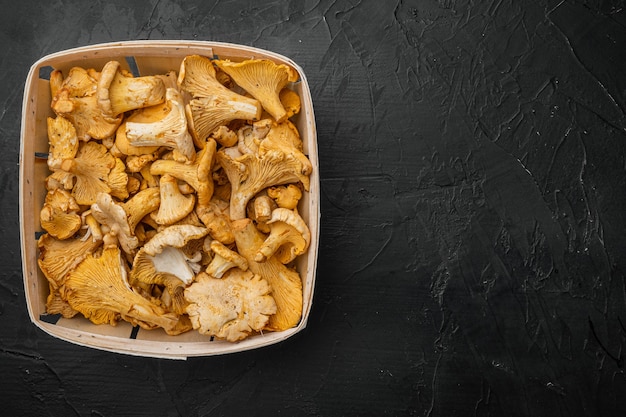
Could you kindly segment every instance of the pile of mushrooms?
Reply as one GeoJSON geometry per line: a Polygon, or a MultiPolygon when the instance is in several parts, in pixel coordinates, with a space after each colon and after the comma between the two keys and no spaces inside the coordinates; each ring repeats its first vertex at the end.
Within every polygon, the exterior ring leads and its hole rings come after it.
{"type": "Polygon", "coordinates": [[[39,238],[39,266],[49,283],[50,291],[46,305],[47,312],[68,318],[81,314],[95,324],[116,324],[122,320],[145,329],[162,328],[170,336],[193,330],[202,334],[233,342],[263,331],[281,331],[297,325],[302,315],[302,278],[294,267],[295,259],[307,251],[311,240],[309,228],[297,210],[301,197],[308,189],[312,166],[304,151],[298,130],[290,119],[300,111],[300,96],[288,86],[299,78],[293,67],[256,58],[237,63],[190,54],[182,62],[178,69],[165,74],[134,76],[122,69],[118,61],[107,62],[101,70],[72,67],[66,75],[56,69],[50,76],[51,106],[55,116],[47,119],[49,142],[47,192],[39,217],[45,233],[39,238]]]}

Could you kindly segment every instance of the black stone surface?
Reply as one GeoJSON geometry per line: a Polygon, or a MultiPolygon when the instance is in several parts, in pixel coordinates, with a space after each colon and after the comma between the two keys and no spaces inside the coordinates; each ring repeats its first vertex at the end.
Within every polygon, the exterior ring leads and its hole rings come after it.
{"type": "Polygon", "coordinates": [[[626,195],[626,13],[623,0],[579,0],[225,1],[22,1],[1,1],[0,24],[0,212],[0,414],[14,416],[626,416],[624,361],[626,342],[626,195]],[[20,263],[18,211],[18,152],[23,85],[30,65],[45,54],[94,43],[135,39],[183,39],[225,41],[264,48],[289,56],[304,68],[311,86],[317,122],[322,193],[322,227],[314,306],[306,330],[281,344],[251,352],[183,361],[139,358],[83,348],[51,338],[31,324],[26,311],[20,263]]]}

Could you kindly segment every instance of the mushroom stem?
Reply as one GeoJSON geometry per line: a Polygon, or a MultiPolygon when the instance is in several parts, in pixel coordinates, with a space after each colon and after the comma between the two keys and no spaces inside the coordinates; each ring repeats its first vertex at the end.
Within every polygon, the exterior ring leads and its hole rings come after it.
{"type": "Polygon", "coordinates": [[[122,204],[124,210],[127,214],[128,222],[131,232],[134,231],[137,225],[146,215],[156,210],[160,204],[160,189],[155,187],[153,188],[147,188],[140,191],[131,198],[122,204]]]}

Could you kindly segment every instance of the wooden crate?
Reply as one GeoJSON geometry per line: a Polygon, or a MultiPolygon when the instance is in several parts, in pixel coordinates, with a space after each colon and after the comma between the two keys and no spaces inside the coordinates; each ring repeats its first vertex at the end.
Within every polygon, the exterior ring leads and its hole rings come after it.
{"type": "Polygon", "coordinates": [[[306,325],[313,297],[318,246],[320,209],[316,127],[310,91],[305,74],[299,66],[288,58],[272,52],[252,47],[226,43],[195,41],[130,41],[100,44],[57,52],[44,57],[33,64],[26,80],[23,103],[20,156],[20,201],[21,245],[24,286],[29,316],[33,323],[45,332],[57,338],[83,346],[131,355],[180,359],[196,356],[207,356],[245,351],[281,342],[302,330],[306,325]],[[37,264],[38,255],[37,240],[42,231],[39,221],[39,214],[46,192],[43,181],[49,173],[45,158],[48,151],[46,118],[54,115],[50,108],[51,95],[49,85],[49,74],[55,68],[66,74],[74,66],[99,69],[108,61],[117,60],[127,69],[137,75],[164,74],[171,70],[178,70],[183,57],[194,54],[236,61],[252,58],[262,58],[289,65],[299,72],[300,80],[288,86],[298,92],[302,101],[302,111],[293,119],[301,134],[305,152],[313,166],[310,189],[303,197],[299,211],[311,230],[311,244],[307,253],[300,256],[296,266],[303,280],[303,306],[302,319],[296,327],[280,332],[267,332],[249,337],[237,343],[214,340],[195,331],[172,337],[161,330],[138,330],[124,321],[115,326],[93,324],[79,315],[69,320],[47,315],[45,310],[46,298],[49,292],[48,283],[37,264]]]}

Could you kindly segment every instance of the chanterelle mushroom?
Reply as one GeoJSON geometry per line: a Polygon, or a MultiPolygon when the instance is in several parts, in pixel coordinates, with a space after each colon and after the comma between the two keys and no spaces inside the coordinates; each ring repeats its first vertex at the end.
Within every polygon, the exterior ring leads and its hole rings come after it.
{"type": "Polygon", "coordinates": [[[302,192],[298,186],[294,184],[289,184],[282,186],[275,186],[267,188],[267,194],[270,198],[274,199],[279,207],[290,209],[295,209],[298,205],[299,202],[302,197],[302,192]]]}
{"type": "Polygon", "coordinates": [[[244,271],[248,269],[248,264],[246,259],[217,240],[213,240],[210,244],[210,248],[214,256],[211,262],[207,267],[205,272],[215,278],[220,278],[230,269],[236,267],[244,271]]]}
{"type": "Polygon", "coordinates": [[[201,272],[197,277],[195,282],[185,290],[185,298],[190,302],[186,309],[193,326],[199,333],[234,342],[245,338],[254,332],[263,330],[268,322],[270,316],[276,312],[276,305],[270,293],[271,288],[267,281],[254,273],[236,268],[231,270],[220,279],[201,272]]]}
{"type": "MultiPolygon", "coordinates": [[[[80,205],[89,205],[93,203],[98,193],[111,193],[111,188],[107,183],[111,170],[116,166],[116,159],[110,154],[105,146],[96,142],[91,141],[81,144],[75,158],[71,159],[65,159],[61,165],[61,170],[66,173],[75,177],[75,184],[72,189],[72,195],[80,205]]],[[[61,175],[62,173],[58,171],[52,175],[61,175]]]]}
{"type": "Polygon", "coordinates": [[[67,274],[72,270],[89,255],[95,251],[101,244],[101,242],[88,239],[73,238],[62,240],[55,238],[47,233],[41,236],[38,240],[38,245],[39,253],[38,264],[41,270],[53,288],[57,289],[64,284],[67,274]]]}
{"type": "Polygon", "coordinates": [[[305,252],[308,248],[311,237],[309,229],[304,220],[296,211],[283,208],[276,208],[272,213],[271,217],[267,222],[270,229],[270,233],[256,255],[255,261],[259,262],[263,262],[273,255],[282,263],[286,264],[292,261],[299,255],[305,252]]]}
{"type": "Polygon", "coordinates": [[[67,191],[60,189],[52,190],[47,193],[43,207],[40,213],[40,220],[42,228],[55,237],[62,239],[66,239],[72,236],[81,228],[82,224],[81,218],[78,213],[80,208],[73,197],[67,191]]]}
{"type": "Polygon", "coordinates": [[[139,192],[125,202],[121,203],[115,202],[109,193],[99,193],[95,202],[91,207],[91,212],[95,219],[108,229],[107,235],[119,244],[124,251],[129,254],[133,254],[139,243],[138,239],[134,234],[135,227],[147,214],[157,209],[160,203],[160,196],[158,188],[147,188],[139,192]]]}
{"type": "Polygon", "coordinates": [[[239,129],[237,133],[238,138],[237,149],[243,154],[249,153],[254,154],[258,153],[260,144],[270,130],[273,123],[271,119],[263,119],[256,122],[249,126],[244,126],[239,129]]]}
{"type": "Polygon", "coordinates": [[[184,218],[194,210],[195,203],[196,199],[194,194],[190,194],[186,195],[182,194],[178,185],[178,180],[169,174],[164,174],[159,178],[160,204],[158,211],[150,214],[153,220],[160,225],[170,225],[184,218]]]}
{"type": "Polygon", "coordinates": [[[208,228],[210,236],[214,239],[219,241],[224,244],[230,244],[234,242],[234,237],[230,227],[229,204],[228,202],[214,196],[213,196],[207,205],[197,205],[195,211],[197,215],[204,225],[208,228]]]}
{"type": "Polygon", "coordinates": [[[273,256],[262,262],[256,262],[255,259],[259,250],[263,245],[265,236],[258,231],[250,219],[246,218],[239,220],[233,221],[232,225],[238,251],[248,262],[249,270],[267,280],[272,289],[272,294],[277,306],[276,314],[272,315],[266,329],[276,331],[286,330],[297,325],[301,319],[303,302],[302,287],[302,282],[298,272],[285,266],[273,256]]]}
{"type": "Polygon", "coordinates": [[[310,162],[303,150],[303,144],[296,126],[290,121],[286,121],[281,123],[273,123],[267,133],[259,143],[258,153],[264,153],[271,150],[279,150],[295,158],[299,159],[305,170],[310,173],[312,169],[310,162]]]}
{"type": "Polygon", "coordinates": [[[226,147],[233,146],[237,144],[238,138],[237,133],[231,130],[226,126],[219,126],[210,136],[217,141],[216,142],[222,146],[226,147]]]}
{"type": "Polygon", "coordinates": [[[54,288],[50,284],[50,292],[47,298],[46,303],[46,313],[51,315],[55,314],[59,314],[66,318],[71,318],[80,313],[73,309],[70,305],[60,294],[59,290],[54,288]]]}
{"type": "Polygon", "coordinates": [[[256,99],[260,101],[264,109],[278,122],[284,121],[288,116],[288,114],[280,100],[279,94],[284,87],[290,82],[294,82],[298,80],[298,73],[291,67],[285,64],[277,64],[270,60],[258,59],[252,59],[236,63],[226,60],[214,60],[215,64],[226,73],[231,76],[234,81],[256,99]]]}
{"type": "Polygon", "coordinates": [[[161,175],[168,174],[190,185],[197,192],[197,201],[199,205],[207,205],[211,198],[213,193],[213,182],[211,174],[216,148],[216,143],[213,139],[209,139],[204,147],[197,155],[193,163],[185,163],[173,160],[166,160],[162,159],[155,161],[151,164],[150,171],[151,175],[161,175]]]}
{"type": "Polygon", "coordinates": [[[176,149],[189,161],[193,160],[195,156],[195,149],[193,139],[187,128],[187,119],[182,95],[175,88],[167,88],[166,93],[166,100],[169,110],[163,118],[158,119],[148,122],[139,122],[127,121],[125,125],[127,137],[131,146],[163,146],[172,149],[176,149]]]}
{"type": "Polygon", "coordinates": [[[126,200],[129,196],[128,183],[129,179],[124,162],[119,158],[115,158],[115,165],[109,173],[107,181],[107,184],[111,190],[110,192],[112,196],[121,200],[126,200]]]}
{"type": "Polygon", "coordinates": [[[277,208],[277,204],[265,193],[261,193],[254,197],[248,205],[247,207],[248,217],[255,221],[257,228],[264,233],[269,233],[269,227],[266,222],[271,219],[273,210],[277,208]]]}
{"type": "Polygon", "coordinates": [[[97,85],[97,103],[104,118],[109,121],[119,120],[120,115],[128,111],[155,105],[161,103],[165,100],[166,90],[165,85],[161,77],[147,75],[149,76],[134,77],[129,73],[121,70],[119,61],[109,61],[103,67],[97,85]]]}
{"type": "Polygon", "coordinates": [[[135,256],[130,274],[130,280],[131,284],[139,282],[146,284],[156,284],[164,286],[168,292],[172,302],[172,310],[178,314],[184,313],[185,301],[183,297],[183,289],[193,281],[195,274],[194,269],[191,264],[192,260],[188,258],[182,248],[191,240],[203,238],[208,232],[206,228],[189,225],[174,225],[166,228],[159,232],[142,247],[135,256]]]}
{"type": "Polygon", "coordinates": [[[172,313],[168,313],[160,307],[142,296],[132,289],[127,280],[127,271],[121,256],[119,248],[104,249],[100,257],[88,256],[74,270],[70,272],[61,291],[61,295],[66,299],[73,309],[78,311],[95,324],[107,323],[116,325],[118,316],[132,323],[147,329],[161,327],[167,330],[173,329],[178,321],[178,316],[172,313]]]}
{"type": "Polygon", "coordinates": [[[227,175],[231,185],[230,214],[232,220],[242,219],[246,217],[246,205],[251,198],[266,187],[291,183],[301,182],[306,190],[309,186],[309,175],[311,171],[311,162],[303,163],[303,158],[294,156],[295,151],[287,153],[281,150],[271,150],[261,154],[238,154],[237,149],[230,148],[220,149],[217,153],[217,160],[227,175]]]}
{"type": "Polygon", "coordinates": [[[78,150],[79,144],[75,127],[69,120],[61,116],[47,118],[47,129],[49,144],[49,151],[47,161],[48,166],[51,171],[55,171],[60,169],[64,159],[74,159],[78,150]]]}
{"type": "Polygon", "coordinates": [[[290,118],[301,111],[301,100],[299,95],[294,91],[288,88],[283,88],[279,94],[279,98],[287,114],[286,118],[290,118]]]}
{"type": "Polygon", "coordinates": [[[181,89],[189,93],[193,99],[188,103],[187,112],[192,125],[191,130],[196,144],[199,148],[203,147],[206,138],[220,126],[236,119],[251,120],[259,120],[263,108],[257,100],[237,94],[219,83],[216,78],[216,72],[210,59],[197,55],[188,55],[181,63],[178,80],[181,89]]]}
{"type": "MultiPolygon", "coordinates": [[[[105,118],[98,106],[97,93],[97,83],[100,76],[95,70],[78,67],[73,67],[61,84],[53,88],[54,93],[52,97],[51,106],[55,113],[68,119],[74,125],[78,138],[83,141],[87,141],[92,138],[97,139],[105,139],[113,135],[121,121],[121,117],[113,118],[105,118]]],[[[63,76],[60,71],[56,70],[51,73],[51,85],[58,84],[58,79],[63,76]]]]}

